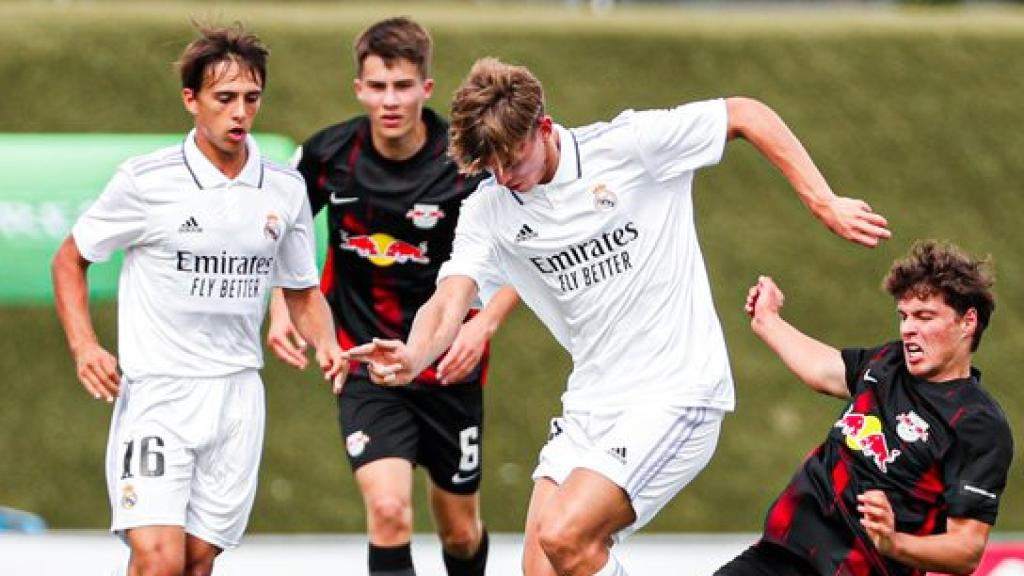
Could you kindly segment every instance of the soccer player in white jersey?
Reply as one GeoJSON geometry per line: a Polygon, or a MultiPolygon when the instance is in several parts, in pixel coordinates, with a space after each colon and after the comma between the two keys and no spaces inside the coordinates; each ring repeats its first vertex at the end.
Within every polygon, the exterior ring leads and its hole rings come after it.
{"type": "Polygon", "coordinates": [[[436,294],[420,309],[407,343],[380,339],[348,352],[368,364],[376,383],[400,386],[442,352],[456,335],[462,316],[478,294],[486,301],[498,286],[511,284],[572,356],[573,370],[562,398],[564,416],[553,421],[549,440],[540,453],[527,519],[523,569],[528,576],[550,575],[626,574],[611,551],[611,545],[641,527],[706,465],[715,449],[723,415],[733,409],[733,386],[723,335],[716,315],[693,220],[691,189],[695,170],[719,162],[729,139],[744,137],[782,172],[814,216],[843,238],[871,247],[889,236],[886,220],[862,201],[835,196],[801,144],[774,112],[759,102],[741,97],[691,103],[669,110],[625,111],[612,121],[570,130],[555,124],[545,112],[542,86],[527,69],[484,58],[476,63],[452,102],[450,152],[465,172],[488,169],[492,174],[464,204],[451,259],[441,268],[436,294]]]}
{"type": "Polygon", "coordinates": [[[127,575],[208,575],[219,552],[239,544],[253,503],[264,428],[263,386],[257,371],[262,365],[260,328],[271,286],[282,286],[293,318],[302,335],[316,347],[316,357],[327,378],[340,388],[347,371],[347,359],[336,342],[330,312],[319,290],[311,216],[302,177],[263,158],[249,133],[261,103],[268,52],[258,38],[237,27],[200,29],[202,35],[185,49],[179,61],[183,103],[195,122],[182,144],[128,160],[117,171],[97,201],[83,214],[53,259],[53,275],[56,303],[81,383],[93,397],[115,403],[107,450],[107,477],[113,529],[132,548],[127,575]],[[125,252],[119,287],[119,359],[98,343],[88,309],[87,269],[91,262],[105,261],[118,248],[125,252]]]}

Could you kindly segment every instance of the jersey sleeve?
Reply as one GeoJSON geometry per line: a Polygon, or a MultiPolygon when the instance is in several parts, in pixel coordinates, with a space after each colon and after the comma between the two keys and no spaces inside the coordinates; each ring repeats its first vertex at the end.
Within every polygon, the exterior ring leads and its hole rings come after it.
{"type": "Polygon", "coordinates": [[[506,282],[501,273],[493,234],[486,218],[485,194],[479,190],[464,201],[456,228],[451,257],[441,267],[438,273],[437,282],[447,277],[460,275],[472,278],[477,285],[480,301],[485,305],[506,282]]]}
{"type": "Polygon", "coordinates": [[[725,99],[716,99],[685,104],[672,109],[634,112],[631,119],[638,144],[637,151],[641,160],[659,182],[668,181],[700,168],[717,164],[723,156],[727,137],[728,120],[725,99]]]}
{"type": "Polygon", "coordinates": [[[991,525],[995,523],[1002,494],[1005,488],[1013,453],[1012,435],[1007,422],[998,410],[987,406],[967,406],[963,415],[954,424],[957,439],[945,461],[945,497],[948,504],[947,516],[957,518],[972,518],[991,525]]]}
{"type": "Polygon", "coordinates": [[[316,264],[315,240],[313,222],[309,204],[306,198],[302,195],[300,205],[296,210],[294,220],[287,228],[279,246],[272,277],[272,285],[292,289],[302,289],[318,285],[318,270],[316,264]]]}
{"type": "Polygon", "coordinates": [[[860,377],[864,370],[872,359],[878,354],[882,347],[875,348],[847,348],[841,350],[841,354],[845,367],[845,375],[847,387],[851,397],[855,396],[863,390],[864,382],[860,377]]]}
{"type": "Polygon", "coordinates": [[[81,255],[91,262],[105,262],[115,251],[137,243],[142,240],[148,228],[146,210],[132,179],[126,168],[122,166],[114,175],[98,198],[78,219],[72,229],[72,235],[81,255]]]}

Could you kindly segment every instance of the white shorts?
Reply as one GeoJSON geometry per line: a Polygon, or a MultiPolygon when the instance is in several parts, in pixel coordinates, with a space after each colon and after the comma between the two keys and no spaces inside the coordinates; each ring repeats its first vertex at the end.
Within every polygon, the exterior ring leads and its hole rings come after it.
{"type": "Polygon", "coordinates": [[[107,447],[106,468],[108,491],[112,509],[112,530],[124,538],[125,529],[159,525],[182,526],[187,533],[223,549],[237,547],[244,532],[255,496],[263,441],[265,410],[263,385],[256,370],[247,370],[224,377],[187,379],[171,378],[122,379],[121,393],[115,404],[107,447]]]}
{"type": "Polygon", "coordinates": [[[636,516],[634,523],[612,536],[618,542],[641,528],[706,466],[715,451],[723,417],[722,410],[703,407],[676,407],[657,405],[629,406],[617,411],[569,412],[551,421],[551,432],[547,443],[540,452],[539,463],[532,476],[535,481],[546,476],[560,486],[575,468],[584,468],[597,472],[622,488],[627,493],[636,516]]]}

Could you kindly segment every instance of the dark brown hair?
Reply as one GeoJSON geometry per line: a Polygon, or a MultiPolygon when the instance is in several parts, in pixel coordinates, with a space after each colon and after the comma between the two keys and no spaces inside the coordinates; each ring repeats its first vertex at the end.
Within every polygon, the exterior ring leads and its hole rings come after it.
{"type": "Polygon", "coordinates": [[[544,96],[542,84],[527,68],[506,64],[494,58],[484,58],[477,61],[455,94],[451,105],[449,154],[464,173],[476,173],[487,167],[510,166],[521,144],[534,135],[539,119],[544,115],[544,96]]]}
{"type": "Polygon", "coordinates": [[[944,301],[961,316],[973,307],[977,311],[978,326],[973,336],[971,350],[975,352],[996,305],[993,291],[994,277],[990,258],[978,259],[967,254],[954,244],[932,240],[924,240],[913,243],[906,258],[894,262],[882,285],[887,292],[898,300],[908,296],[924,298],[936,294],[941,295],[944,301]]]}
{"type": "Polygon", "coordinates": [[[270,52],[258,37],[245,31],[240,23],[236,23],[231,26],[206,26],[193,22],[202,36],[187,45],[177,63],[177,67],[180,74],[183,88],[191,89],[194,93],[198,93],[206,81],[215,79],[207,77],[215,70],[217,64],[227,61],[234,61],[242,68],[248,70],[262,87],[266,82],[266,62],[270,52]]]}
{"type": "Polygon", "coordinates": [[[426,29],[416,22],[406,17],[395,17],[375,23],[365,30],[355,41],[354,48],[358,77],[362,76],[364,61],[369,55],[375,55],[381,58],[388,67],[392,66],[395,60],[402,59],[409,61],[417,67],[422,79],[428,78],[432,51],[432,40],[426,29]]]}

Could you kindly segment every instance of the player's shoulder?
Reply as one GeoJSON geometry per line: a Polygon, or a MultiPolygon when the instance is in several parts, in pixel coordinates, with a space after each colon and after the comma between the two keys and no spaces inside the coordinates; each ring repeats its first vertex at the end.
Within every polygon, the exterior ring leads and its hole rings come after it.
{"type": "Polygon", "coordinates": [[[360,115],[338,123],[330,125],[316,132],[302,143],[303,154],[314,157],[323,162],[332,156],[349,143],[364,126],[368,126],[368,116],[360,115]]]}
{"type": "Polygon", "coordinates": [[[121,164],[120,169],[133,178],[158,177],[165,175],[170,170],[187,168],[182,144],[171,145],[154,151],[129,158],[121,164]]]}
{"type": "Polygon", "coordinates": [[[304,180],[299,171],[292,167],[284,164],[279,163],[266,157],[261,157],[261,166],[266,179],[273,179],[273,184],[286,188],[297,185],[301,187],[301,190],[304,194],[304,180]]]}

